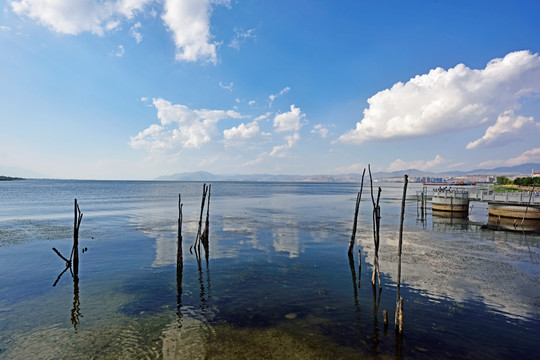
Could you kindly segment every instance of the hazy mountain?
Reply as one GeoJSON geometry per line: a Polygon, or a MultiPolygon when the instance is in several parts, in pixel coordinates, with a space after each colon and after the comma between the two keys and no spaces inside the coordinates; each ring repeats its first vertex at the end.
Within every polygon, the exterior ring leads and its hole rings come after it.
{"type": "Polygon", "coordinates": [[[13,177],[32,178],[43,178],[47,177],[47,176],[41,173],[31,170],[23,168],[18,167],[4,166],[0,166],[0,175],[13,177]]]}
{"type": "MultiPolygon", "coordinates": [[[[198,172],[182,173],[158,177],[154,180],[185,181],[274,181],[278,182],[282,181],[323,182],[359,182],[361,179],[361,173],[332,175],[279,175],[261,174],[239,175],[218,175],[203,171],[198,172]]],[[[530,176],[532,170],[540,171],[540,163],[529,163],[511,167],[500,167],[492,169],[478,169],[467,171],[449,171],[440,173],[411,169],[389,172],[373,172],[373,178],[378,180],[401,177],[406,174],[412,177],[438,177],[453,176],[476,175],[493,175],[498,176],[503,175],[526,176],[530,176]]]]}

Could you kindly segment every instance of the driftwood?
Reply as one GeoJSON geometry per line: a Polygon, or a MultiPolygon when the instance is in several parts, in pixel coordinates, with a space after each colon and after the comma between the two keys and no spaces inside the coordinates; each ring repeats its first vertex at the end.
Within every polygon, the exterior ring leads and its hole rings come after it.
{"type": "Polygon", "coordinates": [[[405,208],[406,200],[406,196],[408,181],[408,177],[406,174],[404,177],[404,187],[402,201],[400,221],[399,235],[398,254],[398,272],[397,295],[396,302],[395,325],[395,330],[402,334],[403,324],[402,326],[403,316],[403,299],[400,294],[401,274],[402,251],[403,235],[403,228],[405,208]]]}

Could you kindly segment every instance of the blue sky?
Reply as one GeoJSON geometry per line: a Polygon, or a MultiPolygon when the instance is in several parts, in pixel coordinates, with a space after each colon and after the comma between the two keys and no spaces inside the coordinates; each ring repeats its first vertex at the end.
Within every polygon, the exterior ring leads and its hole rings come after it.
{"type": "Polygon", "coordinates": [[[464,170],[540,162],[540,1],[359,1],[275,0],[271,1],[223,0],[8,0],[0,2],[0,174],[83,179],[152,179],[160,175],[203,170],[219,174],[321,174],[358,173],[370,162],[374,171],[403,170],[411,167],[428,171],[464,170]]]}

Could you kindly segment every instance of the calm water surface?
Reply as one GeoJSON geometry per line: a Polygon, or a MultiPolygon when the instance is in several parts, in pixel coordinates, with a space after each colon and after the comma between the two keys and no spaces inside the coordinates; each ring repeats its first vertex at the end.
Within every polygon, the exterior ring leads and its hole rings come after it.
{"type": "Polygon", "coordinates": [[[487,221],[487,207],[476,202],[468,220],[420,214],[414,195],[419,186],[410,184],[405,218],[401,293],[404,299],[404,334],[397,337],[393,328],[397,275],[397,246],[402,184],[379,183],[382,188],[380,265],[383,289],[374,293],[370,282],[373,262],[372,205],[369,193],[364,191],[360,213],[354,264],[350,265],[347,254],[358,184],[312,183],[213,183],[210,211],[210,255],[199,262],[188,250],[196,238],[203,183],[169,182],[83,181],[28,180],[0,183],[0,359],[201,359],[208,358],[255,359],[268,358],[333,359],[337,358],[536,359],[540,350],[540,235],[490,231],[482,227],[487,221]],[[74,197],[84,214],[80,232],[80,247],[89,249],[80,255],[79,281],[75,283],[68,270],[53,287],[65,264],[50,248],[54,247],[67,256],[72,247],[74,197]],[[183,200],[183,271],[176,271],[176,240],[179,192],[183,200]],[[383,309],[389,312],[390,324],[386,329],[383,323],[383,309]],[[357,250],[362,254],[358,264],[357,250]]]}

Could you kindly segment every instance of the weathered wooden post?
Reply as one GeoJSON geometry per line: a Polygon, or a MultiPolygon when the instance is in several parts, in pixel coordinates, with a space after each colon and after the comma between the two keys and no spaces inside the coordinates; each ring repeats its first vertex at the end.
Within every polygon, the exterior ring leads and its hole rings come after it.
{"type": "Polygon", "coordinates": [[[357,228],[357,222],[359,210],[363,188],[364,178],[365,172],[365,168],[364,168],[362,176],[361,184],[361,188],[357,195],[356,202],[354,217],[353,222],[353,227],[350,241],[348,251],[349,254],[353,254],[352,253],[354,246],[355,239],[357,228]]]}
{"type": "Polygon", "coordinates": [[[183,251],[182,247],[183,241],[182,235],[183,205],[181,202],[181,194],[179,194],[178,206],[179,214],[178,223],[177,246],[177,315],[179,327],[180,329],[182,326],[182,314],[181,310],[182,304],[182,295],[183,265],[183,251]]]}
{"type": "Polygon", "coordinates": [[[181,202],[181,194],[179,194],[178,207],[179,215],[178,220],[177,241],[177,268],[182,267],[183,267],[183,252],[182,245],[183,241],[182,234],[182,223],[183,217],[182,210],[183,206],[181,202]]]}
{"type": "Polygon", "coordinates": [[[403,300],[400,293],[401,275],[402,244],[403,240],[403,228],[404,218],[406,199],[406,194],[408,182],[408,177],[406,174],[404,177],[404,186],[402,202],[401,210],[400,223],[399,235],[398,254],[398,272],[397,295],[396,304],[395,323],[395,327],[396,331],[402,332],[402,320],[403,316],[402,312],[403,308],[403,300]]]}

